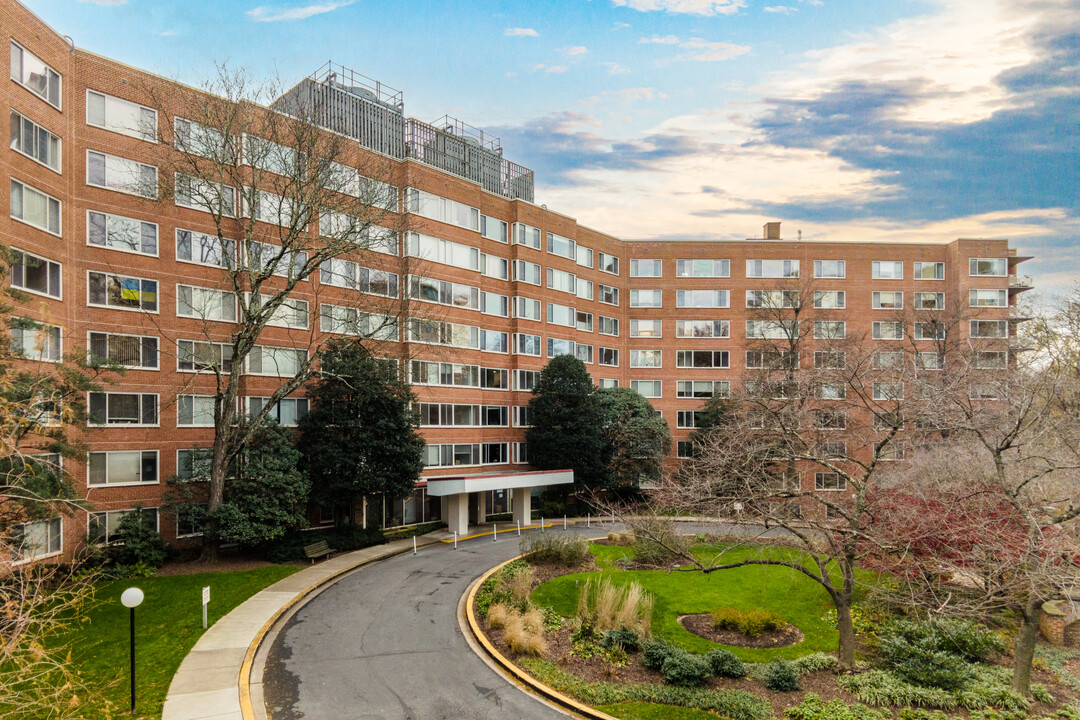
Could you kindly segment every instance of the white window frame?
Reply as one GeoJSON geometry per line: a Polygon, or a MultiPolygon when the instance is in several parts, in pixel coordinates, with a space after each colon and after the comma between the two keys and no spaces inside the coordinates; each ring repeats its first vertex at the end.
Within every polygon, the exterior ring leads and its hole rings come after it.
{"type": "MultiPolygon", "coordinates": [[[[144,105],[99,91],[87,88],[86,93],[86,125],[157,144],[158,114],[155,109],[144,105]],[[125,112],[134,109],[138,115],[145,116],[144,111],[153,114],[153,129],[147,137],[147,128],[140,129],[114,125],[109,123],[110,106],[114,107],[114,112],[122,108],[125,112]],[[102,97],[104,119],[101,125],[92,121],[90,116],[91,98],[95,95],[102,97]]],[[[145,117],[141,117],[137,123],[141,124],[149,122],[145,117]]]]}
{"type": "Polygon", "coordinates": [[[37,96],[51,106],[62,112],[63,94],[63,76],[38,56],[12,38],[10,42],[11,48],[10,55],[12,59],[9,70],[9,76],[13,81],[28,91],[37,96]],[[28,55],[45,68],[45,85],[44,94],[29,85],[24,78],[25,62],[25,55],[28,55]],[[50,98],[51,94],[49,90],[50,72],[55,75],[56,83],[55,104],[50,98]],[[15,77],[14,51],[16,47],[21,54],[19,61],[19,77],[15,77]]]}
{"type": "Polygon", "coordinates": [[[11,274],[11,286],[19,289],[20,291],[56,300],[63,301],[63,263],[17,248],[11,248],[11,252],[22,256],[21,262],[12,261],[9,270],[11,274]],[[46,269],[46,276],[48,280],[48,289],[44,292],[26,286],[26,266],[28,257],[47,264],[46,269]],[[53,274],[47,265],[55,265],[57,269],[57,294],[51,294],[53,274]],[[22,266],[21,284],[17,284],[14,271],[16,265],[22,266]]]}
{"type": "Polygon", "coordinates": [[[154,315],[160,314],[161,304],[161,282],[155,279],[123,275],[110,272],[87,270],[87,307],[99,307],[130,312],[153,314],[154,315]],[[138,280],[140,284],[140,307],[130,307],[119,305],[112,305],[108,303],[108,283],[106,287],[106,303],[95,303],[90,300],[91,294],[90,279],[92,275],[105,275],[107,284],[110,278],[119,278],[123,280],[138,280]],[[142,306],[141,294],[145,292],[142,288],[142,282],[151,282],[155,284],[156,288],[155,292],[154,309],[150,311],[142,306]]]}
{"type": "Polygon", "coordinates": [[[9,115],[19,118],[19,142],[10,146],[16,152],[53,171],[62,176],[63,146],[62,138],[36,122],[12,108],[9,115]],[[34,136],[30,142],[37,148],[41,139],[40,133],[44,133],[48,135],[46,142],[46,155],[52,158],[54,154],[51,150],[55,147],[55,166],[33,154],[29,153],[22,149],[25,124],[31,125],[30,133],[34,136]]]}
{"type": "Polygon", "coordinates": [[[9,213],[11,218],[16,221],[58,237],[62,237],[63,221],[63,204],[61,200],[17,178],[10,177],[9,192],[13,193],[12,185],[20,185],[20,195],[22,199],[22,206],[19,210],[20,215],[11,214],[9,201],[9,213]],[[27,190],[44,198],[46,217],[45,225],[40,225],[26,218],[26,198],[27,190]],[[50,203],[55,203],[56,208],[57,230],[49,229],[50,214],[50,203]]]}
{"type": "Polygon", "coordinates": [[[160,249],[161,241],[159,223],[88,208],[86,218],[86,246],[148,257],[160,257],[160,249]],[[154,227],[155,245],[155,251],[150,253],[128,247],[111,245],[109,243],[111,221],[123,221],[139,224],[139,237],[141,249],[142,225],[148,225],[154,227]],[[101,245],[91,242],[90,236],[92,215],[99,215],[105,217],[105,244],[101,245]]]}
{"type": "MultiPolygon", "coordinates": [[[[158,194],[158,170],[157,166],[93,149],[87,148],[86,153],[86,185],[146,199],[155,200],[158,194]],[[134,188],[117,180],[111,180],[109,166],[110,159],[121,165],[130,164],[133,168],[125,168],[128,172],[132,169],[137,169],[139,178],[134,188]],[[103,184],[91,181],[91,155],[101,155],[105,177],[103,184]],[[154,177],[152,189],[144,186],[143,174],[145,169],[152,169],[154,177]]],[[[113,173],[118,172],[114,166],[113,173]]]]}
{"type": "Polygon", "coordinates": [[[137,450],[93,451],[87,453],[86,471],[87,483],[87,488],[126,487],[131,487],[157,485],[161,484],[161,471],[160,454],[158,450],[157,449],[137,450]],[[112,483],[108,482],[109,471],[108,469],[110,456],[121,454],[140,454],[138,462],[140,479],[142,475],[142,464],[147,453],[154,454],[156,468],[155,479],[151,481],[140,480],[136,482],[112,483]],[[91,483],[91,462],[90,457],[93,455],[104,455],[106,466],[105,471],[106,483],[91,483]]]}

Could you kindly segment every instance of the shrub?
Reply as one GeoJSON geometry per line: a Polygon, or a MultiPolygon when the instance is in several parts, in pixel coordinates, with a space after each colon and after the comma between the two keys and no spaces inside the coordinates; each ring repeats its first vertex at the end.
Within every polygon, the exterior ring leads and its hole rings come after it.
{"type": "Polygon", "coordinates": [[[681,557],[687,546],[687,539],[677,532],[674,523],[670,519],[654,517],[642,517],[634,519],[631,523],[634,533],[630,546],[635,561],[643,565],[659,566],[666,565],[681,557]]]}
{"type": "Polygon", "coordinates": [[[576,567],[582,563],[588,551],[588,541],[580,535],[557,532],[542,532],[523,536],[520,542],[520,549],[522,554],[527,556],[531,562],[554,563],[570,567],[576,567]]]}
{"type": "Polygon", "coordinates": [[[117,528],[117,535],[124,544],[115,548],[114,561],[119,566],[147,565],[159,569],[167,559],[169,546],[158,531],[154,519],[138,510],[124,514],[117,528]]]}
{"type": "Polygon", "coordinates": [[[961,689],[971,683],[975,677],[973,667],[963,655],[950,651],[954,646],[950,637],[944,633],[938,623],[918,624],[903,620],[891,622],[882,632],[878,648],[883,664],[909,683],[926,687],[939,688],[952,691],[961,689]]]}
{"type": "Polygon", "coordinates": [[[633,630],[642,636],[647,636],[650,630],[653,599],[636,581],[623,586],[615,585],[607,578],[594,579],[590,578],[581,589],[578,600],[578,616],[582,618],[589,617],[600,631],[624,628],[633,630]]]}
{"type": "Polygon", "coordinates": [[[526,655],[541,655],[547,648],[547,644],[542,634],[542,630],[538,631],[528,627],[522,615],[512,611],[508,616],[504,632],[504,639],[509,649],[516,653],[526,655]]]}
{"type": "Polygon", "coordinates": [[[627,652],[636,652],[640,647],[640,639],[638,635],[635,631],[625,628],[611,630],[604,634],[602,641],[603,645],[607,648],[618,647],[627,652]]]}
{"type": "Polygon", "coordinates": [[[743,611],[733,608],[719,608],[712,613],[713,624],[715,628],[733,630],[751,637],[756,637],[762,633],[783,627],[786,623],[780,616],[768,610],[758,609],[743,611]]]}
{"type": "Polygon", "coordinates": [[[486,614],[487,625],[491,628],[495,629],[505,627],[510,614],[514,612],[509,606],[504,603],[497,603],[490,606],[486,614]]]}
{"type": "Polygon", "coordinates": [[[809,672],[832,669],[838,664],[838,660],[835,656],[820,652],[816,652],[799,658],[792,661],[800,675],[809,672]]]}
{"type": "Polygon", "coordinates": [[[673,685],[685,687],[696,687],[704,684],[712,673],[710,664],[704,657],[684,651],[679,651],[669,655],[664,661],[661,667],[664,682],[673,685]]]}
{"type": "Polygon", "coordinates": [[[705,656],[710,666],[712,674],[718,677],[739,678],[746,676],[746,668],[740,659],[730,652],[722,649],[713,649],[705,656]]]}
{"type": "Polygon", "coordinates": [[[647,639],[642,642],[642,660],[645,667],[654,670],[660,671],[663,665],[665,660],[673,654],[681,651],[680,649],[662,640],[654,639],[647,639]]]}
{"type": "MultiPolygon", "coordinates": [[[[808,693],[799,705],[789,708],[785,712],[786,716],[795,720],[891,720],[891,716],[872,709],[862,704],[848,705],[838,698],[826,704],[816,693],[808,693]]],[[[932,720],[929,718],[910,718],[909,720],[932,720]]],[[[943,715],[939,720],[948,720],[943,715]]]]}
{"type": "Polygon", "coordinates": [[[768,665],[764,681],[765,686],[769,689],[778,692],[785,692],[801,690],[798,671],[792,663],[782,660],[778,660],[768,665]]]}
{"type": "Polygon", "coordinates": [[[914,685],[887,671],[877,670],[855,675],[845,675],[837,678],[837,684],[854,695],[859,701],[874,706],[887,706],[891,705],[906,706],[936,707],[948,710],[956,708],[959,704],[955,695],[945,690],[914,685]]]}

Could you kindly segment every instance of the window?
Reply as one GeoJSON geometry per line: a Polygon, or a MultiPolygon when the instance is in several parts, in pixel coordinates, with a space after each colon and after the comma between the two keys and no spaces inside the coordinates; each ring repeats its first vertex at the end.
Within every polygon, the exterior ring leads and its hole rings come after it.
{"type": "Polygon", "coordinates": [[[932,321],[928,322],[918,322],[914,323],[914,339],[919,340],[944,340],[946,337],[946,328],[945,324],[937,321],[932,321]]]}
{"type": "Polygon", "coordinates": [[[520,223],[513,223],[513,230],[514,244],[519,244],[539,250],[541,246],[541,229],[520,223]]]}
{"type": "Polygon", "coordinates": [[[799,278],[800,260],[769,260],[747,259],[746,264],[746,277],[751,278],[799,278]]]}
{"type": "Polygon", "coordinates": [[[711,278],[725,278],[730,276],[730,260],[726,259],[714,260],[678,259],[676,267],[677,271],[677,277],[684,278],[688,277],[711,278]]]}
{"type": "Polygon", "coordinates": [[[320,307],[320,327],[323,332],[351,335],[377,340],[397,341],[399,336],[397,318],[380,314],[363,312],[354,308],[323,303],[320,307]]]}
{"type": "Polygon", "coordinates": [[[214,412],[215,396],[177,395],[177,425],[193,427],[214,427],[214,412]]]}
{"type": "Polygon", "coordinates": [[[832,290],[828,291],[814,291],[814,307],[820,309],[841,309],[846,307],[846,291],[841,291],[832,290]]]}
{"type": "Polygon", "coordinates": [[[576,254],[576,263],[581,266],[589,268],[594,268],[594,253],[592,249],[578,244],[576,254]]]}
{"type": "Polygon", "coordinates": [[[159,342],[157,337],[140,336],[98,332],[89,332],[90,361],[95,362],[108,362],[132,369],[159,369],[159,342]]]}
{"type": "Polygon", "coordinates": [[[677,441],[677,458],[690,458],[694,456],[693,447],[693,443],[690,441],[677,441]]]}
{"type": "Polygon", "coordinates": [[[598,378],[597,383],[598,387],[602,389],[613,389],[619,387],[619,379],[602,378],[598,378]]]}
{"type": "Polygon", "coordinates": [[[798,321],[790,320],[786,321],[768,320],[746,320],[746,337],[750,339],[788,339],[798,336],[798,321]]]}
{"type": "Polygon", "coordinates": [[[799,306],[799,296],[798,291],[780,290],[747,290],[745,296],[745,307],[750,308],[768,308],[772,309],[787,308],[794,308],[799,306]]]}
{"type": "Polygon", "coordinates": [[[30,360],[50,362],[60,362],[62,357],[61,327],[49,325],[22,318],[10,318],[10,333],[13,352],[20,357],[30,360]]]}
{"type": "Polygon", "coordinates": [[[154,109],[92,90],[87,90],[87,124],[140,139],[152,142],[157,142],[157,113],[154,109]]]}
{"type": "Polygon", "coordinates": [[[598,255],[598,269],[603,272],[615,275],[619,275],[619,258],[615,256],[600,252],[598,255]]]}
{"type": "Polygon", "coordinates": [[[652,320],[630,319],[630,338],[645,337],[662,337],[662,320],[652,320]]]}
{"type": "Polygon", "coordinates": [[[87,236],[87,244],[128,252],[153,256],[158,255],[158,226],[154,223],[142,221],[121,216],[92,211],[88,211],[87,236]]]}
{"type": "Polygon", "coordinates": [[[485,276],[506,281],[509,277],[509,262],[506,258],[490,255],[486,253],[480,253],[480,273],[485,276]]]}
{"type": "Polygon", "coordinates": [[[88,425],[137,425],[152,426],[158,424],[158,394],[152,394],[101,392],[89,392],[88,425]]]}
{"type": "Polygon", "coordinates": [[[478,288],[467,285],[416,276],[409,276],[409,293],[411,298],[424,301],[450,306],[476,310],[479,306],[480,292],[478,288]]]}
{"type": "Polygon", "coordinates": [[[972,338],[1008,338],[1008,321],[970,320],[969,333],[972,338]]]}
{"type": "Polygon", "coordinates": [[[576,294],[576,277],[574,274],[552,268],[547,268],[547,288],[569,293],[576,294]]]}
{"type": "Polygon", "coordinates": [[[288,278],[297,277],[306,266],[308,257],[306,252],[287,248],[280,246],[251,240],[247,266],[254,272],[262,274],[269,270],[271,274],[279,277],[288,278]]]}
{"type": "Polygon", "coordinates": [[[914,262],[914,279],[919,280],[944,280],[945,262],[917,262],[914,262]]]}
{"type": "Polygon", "coordinates": [[[120,309],[137,310],[154,313],[158,313],[158,283],[154,280],[90,271],[88,275],[88,304],[92,306],[100,306],[120,309]]]}
{"type": "Polygon", "coordinates": [[[842,339],[846,337],[846,325],[845,321],[814,321],[814,339],[842,339]]]}
{"type": "Polygon", "coordinates": [[[176,478],[183,481],[204,480],[209,479],[209,472],[213,453],[211,449],[205,448],[194,448],[177,450],[176,478]]]}
{"type": "Polygon", "coordinates": [[[258,345],[254,345],[246,359],[248,373],[274,376],[279,377],[291,377],[297,375],[305,366],[308,358],[306,350],[293,348],[258,345]]]}
{"type": "Polygon", "coordinates": [[[553,324],[569,327],[576,327],[576,310],[572,307],[549,302],[547,305],[547,322],[553,324]]]}
{"type": "Polygon", "coordinates": [[[662,291],[657,289],[655,290],[646,290],[630,289],[630,308],[657,308],[662,307],[662,291]]]}
{"type": "Polygon", "coordinates": [[[159,514],[157,508],[97,512],[88,513],[88,540],[106,543],[115,541],[118,527],[123,517],[130,513],[141,512],[147,519],[152,520],[153,528],[158,529],[159,523],[159,514]]]}
{"type": "Polygon", "coordinates": [[[433,362],[413,360],[410,367],[410,380],[411,384],[457,387],[480,387],[480,367],[476,365],[471,365],[455,363],[433,362]]]}
{"type": "Polygon", "coordinates": [[[724,308],[729,307],[729,291],[725,290],[678,290],[676,294],[676,308],[724,308]]]}
{"type": "Polygon", "coordinates": [[[409,255],[433,262],[478,271],[480,267],[479,260],[479,250],[474,247],[410,231],[407,235],[407,251],[409,255]]]}
{"type": "Polygon", "coordinates": [[[482,313],[502,317],[509,317],[509,298],[505,295],[487,292],[480,292],[480,309],[482,313]]]}
{"type": "Polygon", "coordinates": [[[419,419],[419,424],[424,427],[481,427],[482,419],[481,406],[472,404],[428,403],[415,403],[414,409],[419,419]]]}
{"type": "Polygon", "coordinates": [[[903,382],[873,382],[873,399],[876,401],[895,401],[902,400],[904,396],[903,382]]]}
{"type": "Polygon", "coordinates": [[[177,343],[177,371],[218,371],[226,373],[231,372],[232,368],[233,348],[230,344],[212,342],[180,340],[177,343]]]}
{"type": "Polygon", "coordinates": [[[531,391],[536,385],[539,380],[540,375],[540,371],[535,371],[518,369],[514,371],[514,389],[520,391],[531,391]]]}
{"type": "Polygon", "coordinates": [[[915,355],[915,365],[917,369],[924,370],[942,370],[944,363],[944,355],[937,352],[917,352],[915,355]]]}
{"type": "Polygon", "coordinates": [[[228,217],[236,217],[236,191],[234,187],[183,174],[177,173],[175,177],[174,200],[177,206],[208,212],[214,215],[228,217]]]}
{"type": "Polygon", "coordinates": [[[914,295],[914,308],[917,310],[944,310],[944,293],[936,292],[916,292],[914,295]]]}
{"type": "Polygon", "coordinates": [[[822,460],[829,461],[842,460],[847,457],[847,450],[845,441],[831,441],[827,442],[822,442],[818,444],[813,448],[813,452],[816,457],[822,460]]]}
{"type": "Polygon", "coordinates": [[[385,271],[372,269],[361,266],[356,266],[357,277],[356,288],[361,292],[391,298],[398,298],[398,278],[396,274],[385,271]]]}
{"type": "Polygon", "coordinates": [[[681,410],[677,412],[677,420],[676,427],[682,429],[689,429],[696,428],[699,420],[699,411],[691,411],[681,410]]]}
{"type": "Polygon", "coordinates": [[[297,153],[294,149],[257,136],[244,133],[241,138],[242,155],[241,160],[242,164],[253,166],[279,175],[296,177],[298,168],[302,167],[302,155],[297,153]]]}
{"type": "MultiPolygon", "coordinates": [[[[298,425],[300,420],[308,414],[309,408],[309,398],[286,398],[282,399],[269,410],[267,417],[274,420],[280,425],[288,427],[294,427],[298,425]]],[[[270,397],[254,397],[250,396],[246,398],[248,417],[254,420],[268,403],[270,397]]]]}
{"type": "Polygon", "coordinates": [[[1006,307],[1008,303],[1007,290],[995,290],[973,289],[969,291],[969,307],[1006,307]]]}
{"type": "Polygon", "coordinates": [[[846,354],[842,351],[814,351],[814,367],[817,369],[843,369],[846,365],[846,354]]]}
{"type": "Polygon", "coordinates": [[[528,462],[527,443],[521,442],[513,442],[513,463],[518,464],[527,464],[528,462]]]}
{"type": "Polygon", "coordinates": [[[323,186],[363,200],[382,209],[396,211],[398,206],[398,188],[390,184],[369,178],[360,174],[357,169],[333,161],[330,166],[330,171],[327,175],[327,183],[323,186]]]}
{"type": "Polygon", "coordinates": [[[148,198],[155,198],[157,194],[157,170],[155,166],[99,152],[87,150],[87,184],[93,186],[148,198]]]}
{"type": "Polygon", "coordinates": [[[412,318],[409,322],[409,340],[415,342],[475,349],[479,349],[479,327],[439,321],[412,318]]]}
{"type": "Polygon", "coordinates": [[[730,368],[730,351],[714,351],[680,350],[676,352],[677,368],[730,368]]]}
{"type": "Polygon", "coordinates": [[[767,369],[772,370],[797,368],[799,364],[798,354],[787,350],[772,349],[768,350],[747,350],[745,356],[747,369],[767,369]]]}
{"type": "Polygon", "coordinates": [[[658,259],[630,259],[630,277],[662,277],[662,260],[658,259]]]}
{"type": "Polygon", "coordinates": [[[1001,398],[1000,388],[996,385],[991,383],[975,383],[970,386],[969,393],[969,397],[974,400],[996,400],[1001,398]]]}
{"type": "Polygon", "coordinates": [[[509,336],[507,332],[503,332],[481,329],[480,332],[480,350],[487,352],[507,353],[509,336]]]}
{"type": "Polygon", "coordinates": [[[662,350],[630,350],[630,368],[660,368],[662,365],[662,350]]]}
{"type": "Polygon", "coordinates": [[[902,322],[886,321],[875,321],[872,325],[872,337],[876,340],[899,340],[903,339],[904,333],[904,327],[902,322]]]}
{"type": "Polygon", "coordinates": [[[503,243],[508,243],[508,226],[507,222],[481,214],[480,217],[480,232],[483,237],[503,243]]]}
{"type": "Polygon", "coordinates": [[[846,479],[842,477],[836,472],[817,472],[815,475],[815,490],[846,490],[846,479]]]}
{"type": "Polygon", "coordinates": [[[62,552],[62,517],[55,517],[50,519],[14,525],[12,541],[13,548],[12,561],[16,563],[24,562],[57,554],[62,552]]]}
{"type": "Polygon", "coordinates": [[[237,318],[237,306],[235,294],[228,291],[197,287],[177,284],[177,316],[228,322],[235,322],[237,318]]]}
{"type": "Polygon", "coordinates": [[[405,192],[406,210],[437,221],[444,222],[475,231],[479,231],[479,209],[414,188],[407,188],[405,192]]]}
{"type": "Polygon", "coordinates": [[[619,353],[618,349],[602,347],[602,346],[598,348],[598,364],[600,365],[616,367],[619,365],[619,353]]]}
{"type": "Polygon", "coordinates": [[[541,337],[538,335],[515,333],[513,337],[514,349],[515,354],[540,357],[542,352],[541,337]]]}
{"type": "Polygon", "coordinates": [[[576,355],[576,342],[569,340],[549,337],[547,340],[547,357],[551,358],[563,355],[576,355]]]}
{"type": "Polygon", "coordinates": [[[1007,258],[969,258],[969,275],[974,276],[1006,277],[1008,273],[1007,270],[1007,258]]]}
{"type": "Polygon", "coordinates": [[[903,279],[903,263],[900,261],[872,261],[872,279],[903,279]]]}
{"type": "Polygon", "coordinates": [[[480,444],[472,444],[430,444],[425,446],[423,457],[423,464],[428,467],[480,465],[480,444]]]}
{"type": "Polygon", "coordinates": [[[216,129],[200,123],[177,117],[174,120],[174,138],[177,149],[182,152],[205,157],[221,159],[229,159],[230,165],[233,161],[234,153],[231,142],[227,144],[224,135],[216,129]]]}
{"type": "Polygon", "coordinates": [[[730,387],[729,381],[677,381],[677,398],[701,398],[722,397],[729,397],[730,387]]]}
{"type": "Polygon", "coordinates": [[[10,76],[13,80],[40,97],[55,108],[61,109],[61,95],[62,79],[60,75],[43,61],[31,52],[12,40],[10,44],[10,76]]]}
{"type": "Polygon", "coordinates": [[[557,255],[575,261],[577,257],[575,241],[560,235],[548,231],[547,236],[547,249],[548,253],[557,255]]]}
{"type": "Polygon", "coordinates": [[[593,332],[593,314],[581,311],[576,311],[576,327],[579,331],[588,332],[593,332]]]}
{"type": "Polygon", "coordinates": [[[726,320],[676,320],[676,337],[683,338],[730,338],[730,322],[726,320]]]}
{"type": "Polygon", "coordinates": [[[814,260],[814,278],[846,278],[846,262],[843,260],[814,260]]]}
{"type": "Polygon", "coordinates": [[[12,110],[10,114],[10,128],[11,148],[42,164],[58,173],[61,173],[61,152],[62,142],[58,136],[27,118],[12,110]]]}
{"type": "Polygon", "coordinates": [[[575,354],[577,358],[586,364],[592,364],[593,360],[593,345],[578,343],[576,347],[575,354]]]}
{"type": "MultiPolygon", "coordinates": [[[[307,329],[309,325],[309,306],[308,301],[286,297],[281,302],[266,322],[267,326],[295,329],[307,329]]],[[[261,308],[271,301],[272,296],[260,293],[257,304],[253,299],[249,307],[251,313],[261,312],[261,308]]],[[[245,297],[251,298],[250,294],[245,294],[245,297]]]]}
{"type": "Polygon", "coordinates": [[[523,282],[539,286],[541,285],[541,274],[542,270],[539,264],[521,260],[515,260],[513,264],[514,270],[514,282],[523,282]]]}
{"type": "Polygon", "coordinates": [[[815,426],[819,429],[824,429],[829,430],[846,428],[846,416],[842,411],[826,409],[818,409],[814,411],[815,426]]]}
{"type": "Polygon", "coordinates": [[[482,367],[480,370],[480,387],[484,389],[510,390],[510,375],[509,370],[497,368],[482,367]]]}
{"type": "Polygon", "coordinates": [[[816,385],[816,397],[825,400],[841,400],[846,398],[846,385],[838,382],[834,383],[827,383],[823,382],[816,385]]]}
{"type": "Polygon", "coordinates": [[[618,318],[613,318],[600,315],[598,318],[598,330],[599,334],[614,336],[619,336],[619,322],[618,318]]]}
{"type": "Polygon", "coordinates": [[[58,236],[61,234],[61,201],[13,178],[10,181],[10,213],[11,217],[58,236]]]}
{"type": "Polygon", "coordinates": [[[588,300],[594,300],[594,286],[593,282],[577,276],[576,283],[576,296],[581,299],[588,300]]]}
{"type": "Polygon", "coordinates": [[[20,250],[13,250],[10,269],[12,286],[33,293],[49,296],[57,299],[61,298],[62,291],[61,284],[62,268],[60,264],[42,257],[20,250]]]}
{"type": "Polygon", "coordinates": [[[118,452],[90,452],[88,460],[88,485],[93,486],[153,484],[158,483],[158,451],[120,451],[118,452]]]}
{"type": "Polygon", "coordinates": [[[515,318],[539,321],[542,319],[541,314],[541,304],[539,300],[519,296],[513,298],[514,316],[515,318]]]}
{"type": "Polygon", "coordinates": [[[598,299],[601,303],[618,306],[619,302],[619,289],[617,288],[601,284],[598,287],[599,294],[598,299]]]}
{"type": "Polygon", "coordinates": [[[872,307],[875,309],[882,309],[897,310],[903,308],[903,292],[892,292],[872,291],[872,307]]]}
{"type": "Polygon", "coordinates": [[[873,354],[872,361],[872,366],[874,370],[889,370],[902,368],[904,363],[904,353],[892,351],[878,351],[873,354]]]}
{"type": "Polygon", "coordinates": [[[976,351],[974,354],[974,366],[978,369],[1005,369],[1008,365],[1008,354],[1004,351],[976,351]]]}
{"type": "Polygon", "coordinates": [[[630,388],[647,398],[661,398],[662,383],[658,380],[630,380],[630,388]]]}

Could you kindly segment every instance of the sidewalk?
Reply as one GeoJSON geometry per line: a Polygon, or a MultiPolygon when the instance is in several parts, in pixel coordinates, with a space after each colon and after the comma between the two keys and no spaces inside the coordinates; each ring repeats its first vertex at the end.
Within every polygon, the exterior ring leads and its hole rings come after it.
{"type": "MultiPolygon", "coordinates": [[[[249,668],[260,640],[280,614],[336,577],[357,567],[393,555],[412,551],[414,540],[410,538],[342,554],[308,567],[257,593],[218,621],[204,633],[183,661],[172,681],[164,705],[162,720],[243,720],[250,717],[250,698],[241,698],[240,683],[241,673],[249,668]],[[246,702],[248,709],[247,716],[241,709],[246,702]]],[[[444,530],[416,538],[417,547],[433,544],[447,538],[444,530]]]]}

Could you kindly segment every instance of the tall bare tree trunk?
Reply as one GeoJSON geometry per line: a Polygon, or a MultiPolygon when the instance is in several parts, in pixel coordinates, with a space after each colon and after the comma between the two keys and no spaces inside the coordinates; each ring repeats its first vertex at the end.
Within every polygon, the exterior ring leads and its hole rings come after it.
{"type": "Polygon", "coordinates": [[[1039,630],[1039,618],[1041,614],[1042,601],[1035,599],[1030,599],[1021,612],[1021,623],[1014,647],[1014,662],[1012,690],[1026,697],[1030,695],[1030,683],[1033,658],[1039,630]]]}
{"type": "Polygon", "coordinates": [[[855,636],[851,611],[851,603],[840,594],[833,598],[837,613],[837,628],[839,636],[838,657],[839,662],[837,668],[839,672],[849,672],[855,668],[855,636]]]}

